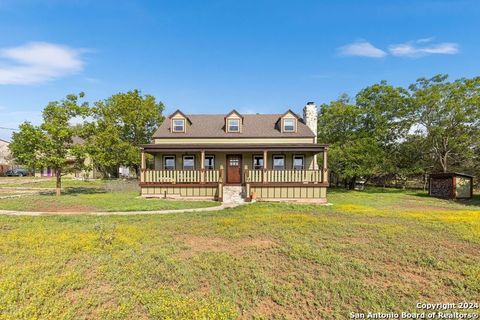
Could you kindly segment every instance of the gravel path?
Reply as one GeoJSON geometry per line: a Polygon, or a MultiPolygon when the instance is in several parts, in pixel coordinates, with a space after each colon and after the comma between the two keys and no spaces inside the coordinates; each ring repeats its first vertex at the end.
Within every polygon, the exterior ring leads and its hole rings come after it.
{"type": "Polygon", "coordinates": [[[201,208],[185,209],[176,209],[153,211],[123,211],[101,212],[56,212],[26,211],[4,210],[0,210],[0,215],[23,216],[33,216],[56,215],[95,215],[99,216],[110,215],[133,215],[156,214],[160,215],[163,214],[183,213],[190,212],[202,212],[217,211],[229,208],[233,208],[238,206],[241,204],[223,204],[218,206],[212,207],[201,208]]]}

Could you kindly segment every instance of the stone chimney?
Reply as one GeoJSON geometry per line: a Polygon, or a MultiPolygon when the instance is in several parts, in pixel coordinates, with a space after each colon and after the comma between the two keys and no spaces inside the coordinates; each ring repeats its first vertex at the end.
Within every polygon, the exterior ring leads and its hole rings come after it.
{"type": "Polygon", "coordinates": [[[306,106],[303,109],[303,118],[306,125],[312,130],[315,135],[314,142],[317,143],[317,121],[318,113],[317,108],[314,102],[307,102],[306,106]]]}
{"type": "MultiPolygon", "coordinates": [[[[303,109],[303,119],[306,125],[311,129],[315,136],[314,139],[314,143],[317,143],[317,121],[318,113],[317,108],[314,102],[307,102],[306,106],[303,109]]],[[[311,163],[309,167],[310,170],[318,170],[317,154],[313,156],[313,160],[311,163]]]]}

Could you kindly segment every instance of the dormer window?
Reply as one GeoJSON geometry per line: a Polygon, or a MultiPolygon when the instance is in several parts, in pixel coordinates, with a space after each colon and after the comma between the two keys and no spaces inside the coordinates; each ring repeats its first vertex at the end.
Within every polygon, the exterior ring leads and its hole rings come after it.
{"type": "Polygon", "coordinates": [[[185,120],[183,119],[173,119],[173,132],[185,132],[185,120]]]}
{"type": "Polygon", "coordinates": [[[296,126],[295,121],[296,123],[295,119],[291,118],[293,119],[283,119],[283,131],[286,132],[294,132],[296,131],[295,124],[296,126]]]}
{"type": "Polygon", "coordinates": [[[229,119],[227,120],[228,132],[240,132],[240,119],[229,119]]]}

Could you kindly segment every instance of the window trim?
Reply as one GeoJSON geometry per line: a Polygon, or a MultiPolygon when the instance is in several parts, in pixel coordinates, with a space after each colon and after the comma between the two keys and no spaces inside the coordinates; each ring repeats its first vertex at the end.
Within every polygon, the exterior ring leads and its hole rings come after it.
{"type": "Polygon", "coordinates": [[[215,155],[205,155],[204,162],[204,169],[207,170],[215,170],[215,155]],[[206,158],[211,158],[213,159],[213,163],[211,168],[207,168],[206,163],[205,165],[205,161],[208,159],[206,158]]]}
{"type": "Polygon", "coordinates": [[[261,154],[257,155],[252,155],[252,169],[255,170],[263,170],[263,169],[265,166],[265,162],[263,155],[259,155],[261,154]],[[261,158],[263,161],[263,166],[262,164],[261,168],[256,169],[255,166],[255,158],[261,158]]]}
{"type": "Polygon", "coordinates": [[[226,124],[227,126],[227,132],[238,133],[242,132],[241,131],[241,119],[233,118],[227,118],[226,124]],[[238,130],[230,130],[230,121],[237,121],[238,123],[238,130]]]}
{"type": "Polygon", "coordinates": [[[292,118],[284,118],[282,121],[282,126],[283,132],[291,133],[292,132],[296,132],[296,128],[297,124],[296,123],[296,119],[292,118]],[[291,130],[287,130],[286,127],[285,122],[291,120],[293,123],[293,129],[291,130]]]}
{"type": "Polygon", "coordinates": [[[284,154],[275,154],[277,155],[272,155],[272,170],[285,170],[286,160],[286,158],[284,154]],[[276,157],[284,159],[283,160],[283,167],[280,169],[276,169],[275,166],[275,159],[276,157]]]}
{"type": "Polygon", "coordinates": [[[185,125],[186,127],[186,124],[185,119],[181,118],[173,118],[172,121],[172,132],[177,133],[184,133],[186,130],[185,125]],[[182,121],[183,125],[182,126],[183,129],[180,131],[175,129],[175,121],[182,121]]]}
{"type": "Polygon", "coordinates": [[[187,154],[182,156],[182,170],[186,171],[195,170],[196,166],[196,159],[195,155],[189,155],[187,154]],[[192,169],[186,169],[185,166],[185,159],[186,157],[193,158],[193,165],[192,169]]]}
{"type": "Polygon", "coordinates": [[[303,154],[296,154],[292,155],[292,170],[305,170],[305,155],[303,154]],[[295,158],[297,157],[302,158],[302,168],[300,169],[296,169],[295,166],[295,158]]]}
{"type": "Polygon", "coordinates": [[[163,170],[172,170],[172,171],[176,170],[176,156],[174,155],[164,155],[163,158],[163,163],[162,161],[163,166],[163,170]],[[166,169],[166,159],[169,158],[173,158],[174,163],[173,168],[174,169],[166,169]]]}

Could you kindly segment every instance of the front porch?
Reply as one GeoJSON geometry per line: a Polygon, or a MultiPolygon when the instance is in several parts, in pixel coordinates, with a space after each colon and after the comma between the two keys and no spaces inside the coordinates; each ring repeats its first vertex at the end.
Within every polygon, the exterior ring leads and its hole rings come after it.
{"type": "Polygon", "coordinates": [[[312,144],[280,145],[199,145],[161,145],[155,144],[142,146],[142,162],[140,184],[143,197],[150,197],[224,200],[224,186],[240,186],[243,198],[247,201],[255,200],[266,201],[293,201],[326,202],[326,189],[328,185],[327,162],[327,147],[323,145],[312,144]],[[147,154],[151,155],[148,162],[147,154]]]}

